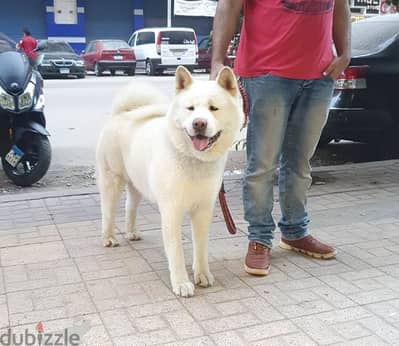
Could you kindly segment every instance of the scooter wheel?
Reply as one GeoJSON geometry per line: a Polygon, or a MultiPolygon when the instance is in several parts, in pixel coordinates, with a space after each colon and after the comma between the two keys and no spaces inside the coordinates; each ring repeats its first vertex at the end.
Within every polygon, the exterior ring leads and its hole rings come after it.
{"type": "Polygon", "coordinates": [[[15,184],[23,187],[30,186],[40,180],[46,173],[50,165],[51,159],[51,147],[48,138],[45,136],[33,133],[26,133],[17,145],[24,153],[23,157],[16,167],[12,167],[2,156],[2,165],[5,173],[10,180],[15,184]]]}

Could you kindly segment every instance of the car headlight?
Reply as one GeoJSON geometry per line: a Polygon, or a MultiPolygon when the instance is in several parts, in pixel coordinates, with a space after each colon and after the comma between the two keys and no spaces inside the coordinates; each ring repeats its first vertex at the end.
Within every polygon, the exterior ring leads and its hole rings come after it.
{"type": "Polygon", "coordinates": [[[76,66],[83,66],[84,64],[85,63],[81,60],[76,60],[75,63],[76,66]]]}
{"type": "Polygon", "coordinates": [[[22,110],[27,109],[32,107],[33,100],[35,87],[35,85],[32,81],[28,83],[28,85],[25,90],[18,98],[18,105],[20,110],[22,110]]]}
{"type": "Polygon", "coordinates": [[[12,111],[15,110],[15,104],[13,96],[9,95],[4,89],[0,87],[0,105],[3,109],[12,110],[12,111]]]}
{"type": "Polygon", "coordinates": [[[48,60],[44,60],[40,63],[39,64],[40,66],[44,66],[48,67],[51,66],[51,62],[48,60]]]}

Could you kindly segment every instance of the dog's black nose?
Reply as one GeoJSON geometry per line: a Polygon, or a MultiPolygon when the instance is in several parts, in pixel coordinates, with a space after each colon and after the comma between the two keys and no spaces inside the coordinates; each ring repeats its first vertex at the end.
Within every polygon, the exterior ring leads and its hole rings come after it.
{"type": "Polygon", "coordinates": [[[193,127],[195,131],[201,132],[205,130],[207,126],[207,121],[205,119],[199,118],[195,118],[193,122],[193,127]]]}

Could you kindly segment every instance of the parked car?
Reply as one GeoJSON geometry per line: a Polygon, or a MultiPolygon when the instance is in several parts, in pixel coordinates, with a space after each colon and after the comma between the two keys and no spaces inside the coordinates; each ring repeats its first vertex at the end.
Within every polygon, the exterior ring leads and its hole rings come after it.
{"type": "Polygon", "coordinates": [[[148,28],[135,31],[128,40],[129,45],[134,49],[137,61],[136,68],[150,75],[157,75],[161,74],[168,69],[175,69],[177,66],[182,65],[190,69],[194,69],[197,65],[198,51],[198,47],[196,35],[194,30],[190,28],[148,28]]]}
{"type": "Polygon", "coordinates": [[[323,131],[320,143],[324,144],[333,139],[338,140],[342,139],[370,143],[377,143],[388,148],[399,144],[399,103],[397,98],[399,81],[399,14],[373,17],[352,23],[352,57],[349,66],[335,83],[335,88],[331,104],[327,123],[323,131]]]}
{"type": "MultiPolygon", "coordinates": [[[[198,63],[197,68],[203,70],[206,72],[210,72],[211,66],[211,57],[212,53],[211,48],[209,42],[209,36],[205,36],[199,41],[198,46],[198,63]]],[[[227,66],[233,67],[235,59],[235,49],[233,43],[234,41],[232,40],[230,45],[229,45],[226,57],[225,64],[227,66]]]]}
{"type": "Polygon", "coordinates": [[[58,77],[75,76],[79,78],[85,78],[85,71],[83,61],[75,52],[68,42],[57,40],[40,40],[38,44],[38,70],[43,78],[58,77]]]}
{"type": "Polygon", "coordinates": [[[83,59],[85,67],[87,71],[93,71],[98,76],[102,75],[105,70],[110,71],[111,75],[115,75],[115,71],[122,71],[131,76],[135,74],[136,64],[136,58],[133,49],[128,45],[126,41],[120,40],[94,40],[89,42],[85,50],[82,51],[81,58],[83,59]]]}

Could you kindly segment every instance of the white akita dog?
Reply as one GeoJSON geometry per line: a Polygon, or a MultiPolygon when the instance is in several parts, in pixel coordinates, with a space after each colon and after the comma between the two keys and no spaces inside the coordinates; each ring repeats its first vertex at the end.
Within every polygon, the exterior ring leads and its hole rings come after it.
{"type": "Polygon", "coordinates": [[[186,297],[194,294],[194,286],[187,275],[181,238],[181,226],[185,213],[191,217],[194,248],[193,267],[195,283],[205,287],[212,285],[214,280],[208,266],[208,234],[216,198],[221,185],[228,152],[238,134],[244,118],[240,103],[238,86],[232,70],[227,67],[223,68],[215,81],[194,81],[188,70],[183,67],[178,67],[175,78],[176,88],[176,95],[170,102],[153,87],[136,83],[132,84],[117,96],[113,106],[112,117],[103,130],[98,143],[96,159],[98,184],[101,196],[103,245],[108,247],[117,245],[113,230],[113,221],[116,208],[123,188],[127,186],[126,217],[126,231],[130,240],[139,240],[140,236],[135,225],[137,207],[141,196],[156,202],[159,208],[161,216],[163,242],[168,261],[172,287],[175,294],[186,297]]]}

